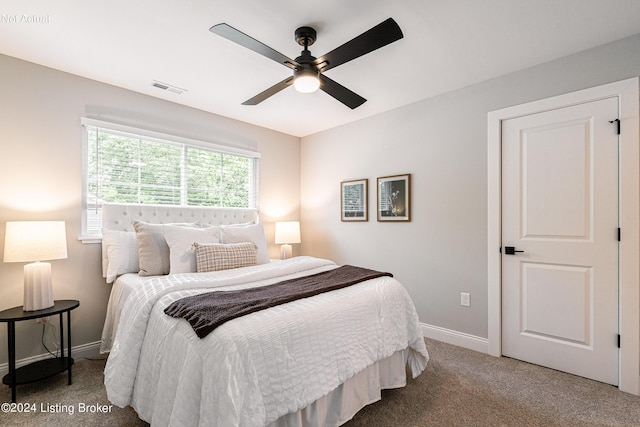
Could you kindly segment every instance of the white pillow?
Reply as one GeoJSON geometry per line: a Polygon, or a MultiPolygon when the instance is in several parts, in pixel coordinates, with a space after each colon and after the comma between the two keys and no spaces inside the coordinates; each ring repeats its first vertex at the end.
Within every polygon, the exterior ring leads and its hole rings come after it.
{"type": "Polygon", "coordinates": [[[205,228],[190,228],[168,225],[163,225],[163,234],[169,248],[169,270],[171,274],[179,273],[196,272],[197,270],[195,253],[192,247],[194,243],[220,243],[220,227],[216,226],[205,228]]]}
{"type": "Polygon", "coordinates": [[[233,243],[253,242],[257,247],[257,264],[265,264],[270,262],[264,230],[262,222],[255,224],[244,226],[221,226],[221,242],[225,244],[233,243]]]}
{"type": "Polygon", "coordinates": [[[138,244],[135,232],[108,230],[103,230],[102,239],[103,245],[107,259],[107,266],[105,276],[107,283],[111,283],[120,275],[127,273],[137,273],[139,270],[138,244]]]}
{"type": "MultiPolygon", "coordinates": [[[[144,276],[167,275],[170,271],[170,265],[169,248],[163,234],[163,225],[147,223],[142,221],[133,221],[132,223],[137,236],[139,262],[140,268],[139,275],[144,276]]],[[[197,223],[173,223],[172,226],[191,227],[198,227],[197,223]]]]}

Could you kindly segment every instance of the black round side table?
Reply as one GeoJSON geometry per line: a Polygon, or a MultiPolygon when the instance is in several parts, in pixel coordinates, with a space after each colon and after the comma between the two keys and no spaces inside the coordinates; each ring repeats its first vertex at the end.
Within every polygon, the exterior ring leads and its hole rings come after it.
{"type": "Polygon", "coordinates": [[[8,334],[8,356],[9,372],[3,378],[3,383],[9,385],[11,389],[12,402],[16,402],[16,386],[37,381],[53,376],[64,371],[68,371],[68,384],[72,385],[72,366],[75,362],[71,356],[71,331],[70,312],[79,306],[79,300],[56,300],[53,307],[35,311],[23,311],[23,306],[14,307],[0,312],[0,322],[7,322],[8,334]],[[16,369],[15,344],[15,322],[52,316],[59,314],[60,332],[60,357],[50,358],[34,362],[16,369]],[[63,313],[67,313],[67,353],[65,357],[63,318],[63,313]]]}

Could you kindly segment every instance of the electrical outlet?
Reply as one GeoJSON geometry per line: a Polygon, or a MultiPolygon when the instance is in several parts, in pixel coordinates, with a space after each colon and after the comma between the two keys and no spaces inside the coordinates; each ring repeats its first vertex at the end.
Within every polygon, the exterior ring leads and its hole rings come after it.
{"type": "Polygon", "coordinates": [[[465,306],[469,307],[470,305],[470,295],[469,293],[461,292],[460,297],[460,304],[463,306],[465,306]]]}

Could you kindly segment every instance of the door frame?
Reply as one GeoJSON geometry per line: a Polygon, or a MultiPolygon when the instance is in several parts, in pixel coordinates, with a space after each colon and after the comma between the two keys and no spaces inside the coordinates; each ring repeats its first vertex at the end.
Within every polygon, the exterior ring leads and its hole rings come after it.
{"type": "Polygon", "coordinates": [[[619,160],[620,164],[619,187],[621,240],[619,246],[619,329],[622,343],[619,354],[619,390],[640,396],[640,112],[640,79],[636,77],[621,81],[490,112],[488,114],[488,348],[489,355],[502,356],[502,336],[501,331],[502,311],[501,288],[502,284],[501,246],[501,131],[502,121],[527,115],[616,96],[619,100],[620,124],[621,128],[619,160]]]}

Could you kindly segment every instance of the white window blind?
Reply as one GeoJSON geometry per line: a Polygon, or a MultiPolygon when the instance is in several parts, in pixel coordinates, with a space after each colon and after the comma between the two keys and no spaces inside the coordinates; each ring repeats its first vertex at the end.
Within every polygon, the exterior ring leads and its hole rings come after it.
{"type": "Polygon", "coordinates": [[[101,234],[101,207],[104,202],[188,206],[245,207],[257,207],[258,193],[258,163],[259,153],[209,144],[177,137],[84,119],[83,125],[85,148],[85,217],[83,234],[90,236],[101,234]]]}

